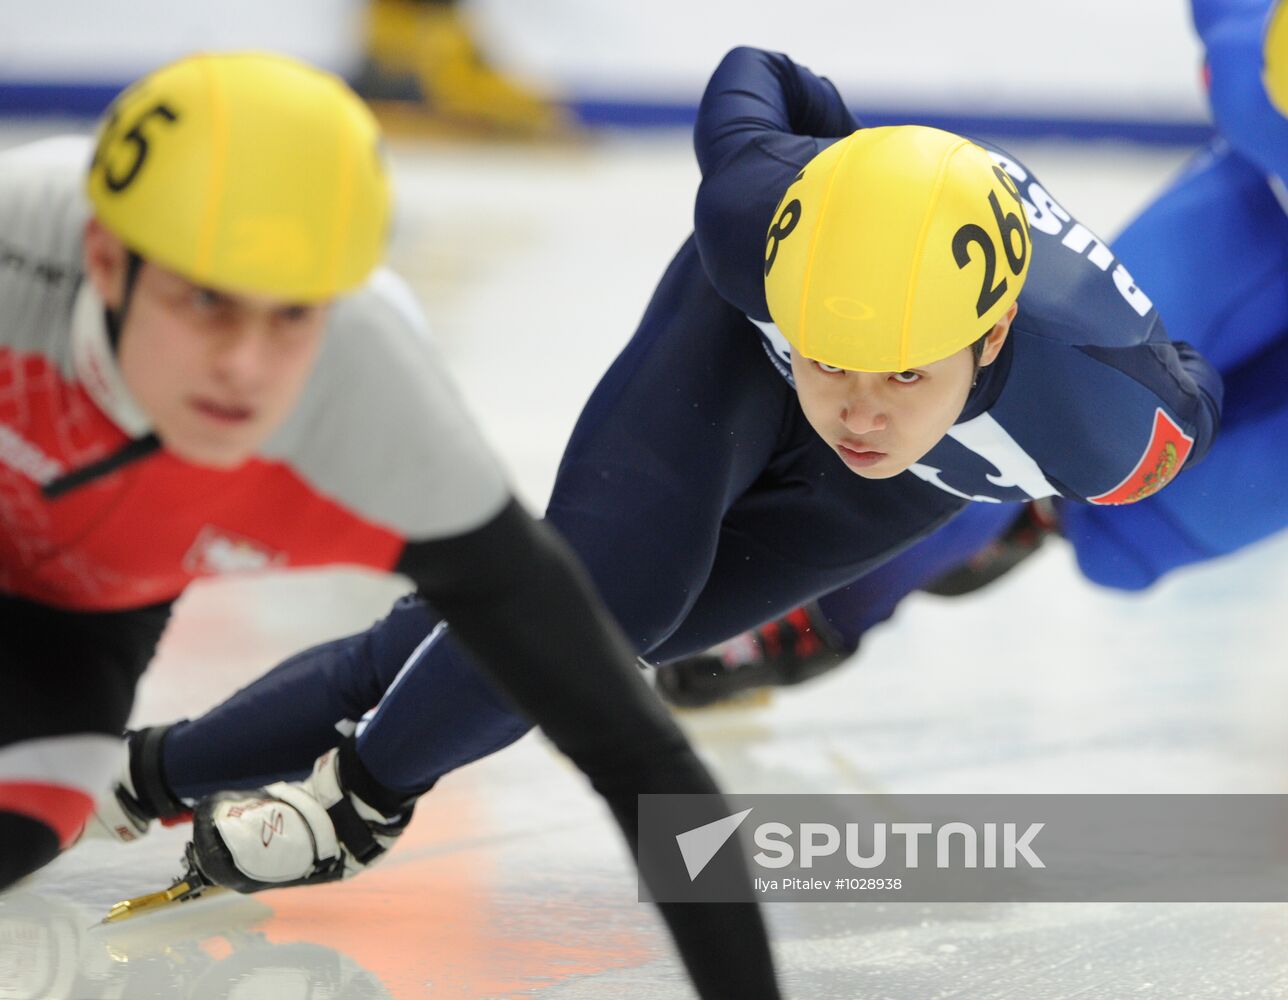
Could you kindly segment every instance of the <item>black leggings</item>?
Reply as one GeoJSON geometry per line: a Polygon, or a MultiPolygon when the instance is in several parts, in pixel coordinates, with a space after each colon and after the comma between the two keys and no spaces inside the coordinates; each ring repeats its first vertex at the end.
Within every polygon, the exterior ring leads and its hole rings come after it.
{"type": "Polygon", "coordinates": [[[51,861],[89,815],[99,778],[105,779],[119,751],[118,739],[128,719],[138,679],[151,658],[169,615],[169,604],[117,612],[78,612],[54,608],[10,596],[0,597],[0,628],[7,638],[0,662],[0,844],[0,890],[51,861]]]}

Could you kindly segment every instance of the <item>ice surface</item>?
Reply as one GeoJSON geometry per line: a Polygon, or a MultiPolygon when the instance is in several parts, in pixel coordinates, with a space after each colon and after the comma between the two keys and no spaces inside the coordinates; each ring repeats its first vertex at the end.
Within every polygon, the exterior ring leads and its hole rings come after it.
{"type": "MultiPolygon", "coordinates": [[[[1288,538],[1127,597],[1091,588],[1058,544],[984,595],[953,601],[918,596],[869,639],[857,661],[812,686],[776,695],[769,707],[685,718],[730,790],[958,792],[1117,791],[1285,791],[1287,677],[1280,616],[1288,605],[1288,538]]],[[[531,736],[511,750],[447,778],[421,805],[403,844],[375,871],[344,885],[214,900],[114,928],[90,928],[114,900],[159,887],[177,872],[184,831],[164,831],[130,848],[83,844],[0,900],[0,998],[316,998],[523,997],[651,1000],[691,995],[652,909],[635,901],[634,877],[614,826],[575,773],[531,736]]],[[[685,136],[611,137],[562,148],[394,144],[400,207],[393,259],[424,300],[472,408],[528,501],[539,507],[582,399],[631,331],[659,274],[687,232],[696,173],[685,136]]],[[[768,908],[788,994],[796,997],[985,1000],[1288,997],[1288,907],[1279,905],[886,905],[777,904],[768,908]]],[[[141,690],[135,721],[156,722],[199,712],[301,645],[364,626],[383,612],[399,583],[356,573],[315,573],[194,587],[141,690]]],[[[1182,154],[1112,145],[1026,144],[1015,149],[1082,221],[1109,237],[1182,161],[1182,154]]],[[[1,147],[30,133],[0,132],[1,147]]]]}

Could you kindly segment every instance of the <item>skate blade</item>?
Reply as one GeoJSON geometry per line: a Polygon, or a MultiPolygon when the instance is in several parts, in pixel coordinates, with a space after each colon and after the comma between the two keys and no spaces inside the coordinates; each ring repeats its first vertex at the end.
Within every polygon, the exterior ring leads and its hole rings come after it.
{"type": "Polygon", "coordinates": [[[160,910],[173,904],[185,902],[226,891],[217,886],[211,886],[198,879],[184,879],[164,890],[120,901],[113,905],[108,914],[100,923],[105,924],[117,923],[160,910]]]}
{"type": "Polygon", "coordinates": [[[751,709],[765,709],[773,703],[773,687],[761,687],[738,693],[717,701],[702,706],[669,706],[672,711],[683,716],[696,716],[711,715],[729,711],[741,711],[751,709]]]}

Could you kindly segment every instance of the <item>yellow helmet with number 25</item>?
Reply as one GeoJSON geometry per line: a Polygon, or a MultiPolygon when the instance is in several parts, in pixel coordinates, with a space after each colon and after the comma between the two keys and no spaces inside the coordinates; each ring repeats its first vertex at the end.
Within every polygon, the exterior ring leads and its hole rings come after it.
{"type": "Polygon", "coordinates": [[[359,286],[383,257],[391,205],[378,125],[365,105],[338,77],[295,60],[266,52],[195,54],[153,72],[124,91],[110,107],[99,130],[95,155],[87,177],[87,192],[98,220],[134,251],[200,284],[223,290],[305,302],[324,300],[359,286]]]}
{"type": "Polygon", "coordinates": [[[1028,272],[1032,245],[1016,185],[982,147],[951,133],[918,125],[862,129],[828,147],[811,160],[785,192],[768,234],[765,257],[765,292],[771,316],[787,340],[805,357],[834,367],[867,372],[898,372],[944,359],[984,336],[1017,299],[1028,272]]]}

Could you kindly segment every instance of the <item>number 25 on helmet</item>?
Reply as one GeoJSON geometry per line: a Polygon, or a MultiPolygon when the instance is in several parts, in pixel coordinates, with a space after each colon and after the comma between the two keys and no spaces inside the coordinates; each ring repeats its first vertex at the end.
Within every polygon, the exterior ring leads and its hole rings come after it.
{"type": "Polygon", "coordinates": [[[390,199],[377,122],[363,103],[339,78],[287,57],[267,53],[243,52],[193,55],[151,73],[123,92],[109,109],[99,130],[96,152],[87,177],[87,193],[99,220],[132,250],[201,284],[225,291],[264,295],[297,302],[321,301],[360,286],[384,254],[390,214],[390,199]]]}

